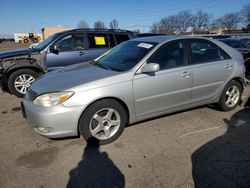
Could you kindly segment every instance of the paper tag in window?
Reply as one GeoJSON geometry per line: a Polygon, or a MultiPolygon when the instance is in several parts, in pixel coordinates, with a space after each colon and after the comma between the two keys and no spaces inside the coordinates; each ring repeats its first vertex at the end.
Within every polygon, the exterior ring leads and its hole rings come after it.
{"type": "Polygon", "coordinates": [[[94,37],[95,39],[95,44],[98,45],[105,45],[105,38],[103,37],[94,37]]]}
{"type": "Polygon", "coordinates": [[[140,43],[140,44],[136,46],[144,48],[148,49],[152,47],[153,45],[145,43],[140,43]]]}

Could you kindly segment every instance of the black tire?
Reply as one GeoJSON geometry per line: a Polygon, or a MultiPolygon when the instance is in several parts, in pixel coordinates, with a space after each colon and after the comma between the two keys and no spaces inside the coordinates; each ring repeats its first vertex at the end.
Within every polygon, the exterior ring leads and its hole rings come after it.
{"type": "Polygon", "coordinates": [[[224,111],[230,111],[234,109],[240,102],[243,90],[242,86],[238,81],[234,80],[233,80],[227,84],[224,89],[221,95],[220,100],[218,104],[221,110],[224,111]],[[232,91],[231,88],[235,88],[236,90],[238,89],[237,93],[238,92],[239,92],[239,96],[235,102],[230,105],[229,103],[228,105],[226,101],[230,98],[227,93],[228,91],[232,91]]]}
{"type": "Polygon", "coordinates": [[[246,72],[245,71],[245,76],[249,81],[250,79],[250,60],[248,60],[245,64],[246,72]]]}
{"type": "Polygon", "coordinates": [[[32,70],[28,69],[20,69],[16,71],[11,74],[8,79],[8,88],[11,94],[13,94],[20,98],[23,98],[25,95],[25,93],[21,93],[15,86],[15,82],[18,77],[22,75],[30,76],[34,78],[34,80],[39,77],[39,74],[32,70]]]}
{"type": "Polygon", "coordinates": [[[30,41],[27,39],[23,39],[24,44],[25,43],[28,43],[30,41]]]}
{"type": "MultiPolygon", "coordinates": [[[[79,122],[79,130],[81,134],[86,141],[93,139],[97,139],[98,140],[100,145],[102,145],[110,143],[116,140],[122,133],[127,123],[128,117],[128,116],[122,105],[118,102],[112,99],[105,99],[95,102],[86,109],[82,115],[79,122]],[[102,139],[98,138],[91,133],[90,127],[92,127],[92,123],[94,115],[101,111],[100,113],[102,113],[102,109],[104,112],[104,109],[112,109],[119,114],[120,119],[120,123],[119,128],[116,128],[117,130],[114,135],[109,138],[105,139],[107,138],[102,139]]],[[[104,131],[100,131],[98,136],[102,137],[102,133],[105,137],[104,131]]],[[[103,127],[105,126],[103,122],[104,120],[100,123],[103,127]]],[[[104,118],[107,114],[103,116],[104,118]]]]}
{"type": "Polygon", "coordinates": [[[33,40],[33,43],[37,43],[38,41],[37,37],[36,39],[35,37],[33,40]]]}

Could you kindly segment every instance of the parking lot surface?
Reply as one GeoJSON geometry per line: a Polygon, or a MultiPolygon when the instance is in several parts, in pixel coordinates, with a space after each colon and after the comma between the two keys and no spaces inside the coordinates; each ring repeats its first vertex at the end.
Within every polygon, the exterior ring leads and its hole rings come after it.
{"type": "Polygon", "coordinates": [[[98,147],[89,145],[81,138],[75,138],[52,140],[39,136],[30,129],[20,110],[20,99],[5,93],[0,92],[0,173],[1,171],[0,182],[1,187],[83,187],[176,187],[247,187],[250,183],[250,110],[240,107],[230,112],[220,112],[209,106],[202,107],[161,117],[129,126],[118,140],[108,145],[98,147]]]}

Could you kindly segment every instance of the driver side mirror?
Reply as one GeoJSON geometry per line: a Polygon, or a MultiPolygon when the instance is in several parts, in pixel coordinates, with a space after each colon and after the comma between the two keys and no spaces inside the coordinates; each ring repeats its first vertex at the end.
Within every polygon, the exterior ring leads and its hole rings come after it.
{"type": "Polygon", "coordinates": [[[50,47],[50,52],[55,54],[59,54],[59,50],[57,46],[58,45],[54,45],[50,47]]]}
{"type": "Polygon", "coordinates": [[[144,65],[145,66],[141,69],[141,73],[151,73],[158,72],[160,69],[159,64],[155,63],[151,63],[144,65]]]}

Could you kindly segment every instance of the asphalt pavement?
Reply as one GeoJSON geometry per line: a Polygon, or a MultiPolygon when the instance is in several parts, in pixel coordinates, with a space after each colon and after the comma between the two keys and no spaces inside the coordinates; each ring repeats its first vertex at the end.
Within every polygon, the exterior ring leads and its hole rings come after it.
{"type": "Polygon", "coordinates": [[[113,143],[103,146],[89,145],[81,138],[72,138],[52,140],[36,134],[22,117],[20,106],[20,99],[5,93],[0,92],[0,173],[0,187],[4,188],[21,187],[33,188],[54,187],[147,187],[155,187],[202,187],[250,187],[250,110],[240,107],[230,112],[222,112],[209,105],[157,118],[132,125],[127,127],[120,138],[113,143]]]}

